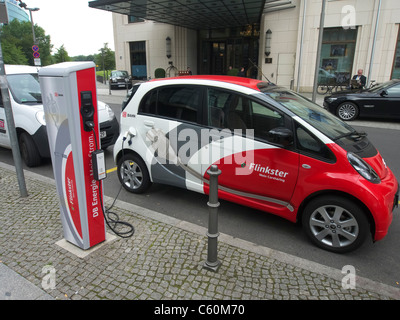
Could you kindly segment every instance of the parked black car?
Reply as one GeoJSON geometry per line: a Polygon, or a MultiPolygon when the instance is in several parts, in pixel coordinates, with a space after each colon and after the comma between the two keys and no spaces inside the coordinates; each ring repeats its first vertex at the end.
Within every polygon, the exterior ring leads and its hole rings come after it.
{"type": "Polygon", "coordinates": [[[350,121],[360,117],[387,118],[396,118],[400,119],[400,79],[394,79],[376,86],[371,89],[360,91],[346,91],[338,92],[324,98],[323,107],[341,119],[346,121],[350,121]]]}
{"type": "Polygon", "coordinates": [[[115,71],[111,71],[111,75],[109,81],[109,83],[110,89],[119,88],[125,88],[128,84],[128,88],[132,88],[132,84],[131,80],[132,80],[127,71],[121,70],[113,70],[115,71]]]}

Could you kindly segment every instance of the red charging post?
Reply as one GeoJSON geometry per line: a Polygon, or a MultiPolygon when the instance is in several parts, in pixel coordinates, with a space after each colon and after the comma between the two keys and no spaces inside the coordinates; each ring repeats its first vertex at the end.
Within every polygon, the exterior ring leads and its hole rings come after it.
{"type": "Polygon", "coordinates": [[[88,249],[105,240],[106,236],[105,225],[103,214],[103,195],[99,188],[100,181],[95,181],[91,154],[100,148],[95,68],[95,64],[91,62],[65,62],[42,68],[39,72],[40,83],[54,174],[60,202],[61,217],[65,239],[83,249],[88,249]]]}

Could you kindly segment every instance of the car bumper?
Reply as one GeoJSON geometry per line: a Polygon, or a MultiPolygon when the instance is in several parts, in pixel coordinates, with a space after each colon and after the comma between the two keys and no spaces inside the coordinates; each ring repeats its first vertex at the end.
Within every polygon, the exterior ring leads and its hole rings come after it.
{"type": "Polygon", "coordinates": [[[113,120],[100,123],[100,127],[101,147],[103,149],[107,148],[109,146],[113,145],[116,141],[119,135],[119,124],[116,118],[113,119],[113,120]]]}
{"type": "Polygon", "coordinates": [[[388,231],[393,219],[393,215],[394,209],[398,206],[399,198],[399,185],[393,173],[388,169],[388,174],[386,178],[381,181],[381,183],[376,185],[376,186],[368,198],[369,198],[367,205],[371,210],[374,219],[375,227],[375,232],[373,238],[374,241],[378,241],[382,239],[387,235],[388,231]]]}
{"type": "Polygon", "coordinates": [[[131,88],[132,86],[131,82],[126,83],[125,81],[120,81],[118,82],[110,82],[111,89],[112,88],[131,88]]]}

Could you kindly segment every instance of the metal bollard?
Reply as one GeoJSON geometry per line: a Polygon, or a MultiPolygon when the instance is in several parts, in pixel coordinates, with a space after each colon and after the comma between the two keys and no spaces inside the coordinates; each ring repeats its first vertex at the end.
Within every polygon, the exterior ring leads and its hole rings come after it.
{"type": "Polygon", "coordinates": [[[208,252],[207,261],[204,263],[203,268],[216,272],[222,263],[218,259],[218,252],[217,248],[219,232],[218,231],[218,208],[220,204],[218,200],[218,177],[221,173],[221,170],[219,170],[217,165],[212,165],[207,172],[210,176],[209,189],[209,200],[207,204],[209,208],[209,213],[208,230],[207,234],[208,238],[208,252]]]}

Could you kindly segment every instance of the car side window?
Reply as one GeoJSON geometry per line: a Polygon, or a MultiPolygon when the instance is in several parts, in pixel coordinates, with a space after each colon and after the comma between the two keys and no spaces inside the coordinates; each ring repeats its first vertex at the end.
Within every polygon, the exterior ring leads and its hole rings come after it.
{"type": "Polygon", "coordinates": [[[268,132],[272,129],[285,126],[285,120],[283,114],[280,113],[269,107],[252,100],[245,96],[233,92],[215,88],[210,88],[207,90],[208,114],[208,125],[222,129],[225,128],[232,130],[239,129],[243,130],[250,129],[254,129],[254,137],[266,140],[270,139],[268,132]]]}
{"type": "Polygon", "coordinates": [[[251,116],[252,121],[252,125],[254,129],[254,134],[256,138],[260,138],[266,140],[270,139],[269,135],[269,131],[276,128],[281,127],[285,127],[285,120],[283,114],[280,113],[268,106],[264,105],[250,99],[250,110],[252,117],[251,116]]]}
{"type": "Polygon", "coordinates": [[[387,94],[388,92],[389,97],[400,97],[400,84],[398,84],[396,85],[391,87],[387,89],[387,94]]]}
{"type": "Polygon", "coordinates": [[[164,87],[158,88],[150,92],[143,98],[139,108],[139,113],[156,115],[159,116],[179,120],[193,122],[198,122],[199,120],[201,104],[201,91],[199,87],[193,86],[168,86],[164,87]]]}
{"type": "Polygon", "coordinates": [[[296,124],[296,142],[297,148],[302,154],[325,161],[330,162],[334,162],[336,159],[334,155],[327,146],[310,132],[302,126],[300,124],[296,124]]]}

